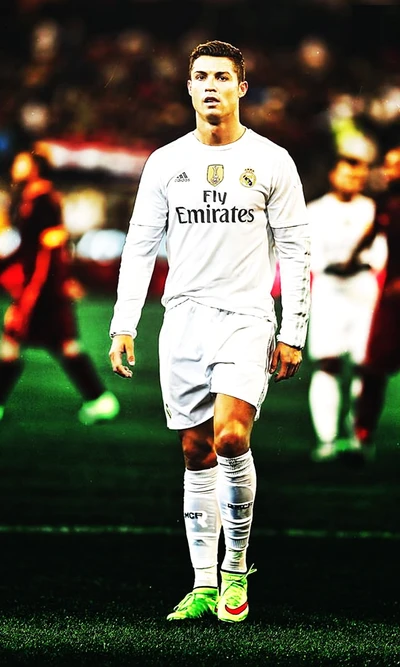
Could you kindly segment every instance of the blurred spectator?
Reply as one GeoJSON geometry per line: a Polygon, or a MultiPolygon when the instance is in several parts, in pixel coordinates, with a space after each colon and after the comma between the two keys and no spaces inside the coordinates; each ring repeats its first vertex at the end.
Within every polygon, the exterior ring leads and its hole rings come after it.
{"type": "MultiPolygon", "coordinates": [[[[3,40],[4,67],[0,77],[9,80],[4,97],[16,99],[17,134],[27,144],[34,137],[79,137],[84,140],[96,137],[126,145],[145,140],[161,145],[187,129],[191,110],[181,81],[188,44],[207,39],[215,28],[208,14],[208,3],[197,3],[197,27],[194,31],[190,4],[182,8],[168,37],[154,22],[155,12],[162,22],[171,10],[171,3],[135,2],[93,2],[21,0],[8,15],[7,33],[20,35],[19,45],[3,40]]],[[[321,183],[319,176],[324,169],[326,151],[334,140],[330,110],[344,94],[358,100],[351,111],[351,119],[357,128],[368,133],[379,144],[399,129],[398,95],[400,50],[395,36],[400,14],[389,7],[354,9],[348,1],[289,3],[290,11],[284,12],[277,6],[271,10],[267,35],[250,3],[241,27],[242,45],[246,58],[252,93],[243,106],[248,118],[260,125],[291,152],[299,166],[308,199],[314,198],[321,183]],[[369,50],[353,30],[364,17],[363,29],[365,36],[375,34],[369,50]]],[[[226,12],[228,3],[216,4],[213,21],[223,14],[226,30],[233,31],[239,12],[226,12]]],[[[3,123],[0,116],[0,140],[3,123]]]]}
{"type": "MultiPolygon", "coordinates": [[[[298,166],[307,202],[325,193],[325,176],[333,157],[347,147],[354,154],[354,141],[363,141],[369,152],[368,161],[379,157],[400,139],[400,49],[398,37],[400,26],[400,8],[390,6],[364,7],[348,0],[311,0],[298,3],[293,0],[271,6],[268,23],[260,22],[257,3],[244,2],[214,2],[211,14],[209,2],[183,3],[178,12],[172,2],[109,0],[20,0],[16,3],[6,0],[7,18],[0,26],[2,38],[2,57],[0,65],[0,177],[7,175],[13,154],[30,148],[33,141],[49,139],[75,143],[94,143],[119,149],[134,150],[145,147],[153,150],[191,129],[192,111],[184,83],[186,76],[185,54],[196,44],[205,41],[223,25],[227,35],[239,33],[238,43],[246,57],[250,91],[242,106],[242,121],[289,150],[298,166]],[[164,27],[172,12],[175,20],[166,34],[164,27]]],[[[99,175],[92,169],[94,181],[99,175]]]]}

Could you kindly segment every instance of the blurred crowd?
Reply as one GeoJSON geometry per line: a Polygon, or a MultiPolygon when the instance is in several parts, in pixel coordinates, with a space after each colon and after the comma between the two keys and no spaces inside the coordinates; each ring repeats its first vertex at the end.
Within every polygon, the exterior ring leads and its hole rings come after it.
{"type": "Polygon", "coordinates": [[[337,148],[365,155],[372,163],[400,137],[400,43],[396,37],[400,23],[398,7],[385,3],[381,6],[362,6],[341,1],[319,2],[286,2],[268,9],[269,15],[260,14],[260,4],[249,2],[189,2],[180,7],[172,2],[89,1],[77,3],[72,0],[22,0],[11,4],[2,22],[2,57],[0,61],[0,172],[4,178],[14,153],[43,138],[63,139],[72,142],[101,142],[108,145],[150,150],[193,128],[193,113],[185,85],[189,52],[198,42],[216,38],[232,41],[244,51],[250,88],[241,108],[243,122],[288,149],[297,163],[304,185],[307,200],[316,196],[326,188],[326,165],[337,148]]]}

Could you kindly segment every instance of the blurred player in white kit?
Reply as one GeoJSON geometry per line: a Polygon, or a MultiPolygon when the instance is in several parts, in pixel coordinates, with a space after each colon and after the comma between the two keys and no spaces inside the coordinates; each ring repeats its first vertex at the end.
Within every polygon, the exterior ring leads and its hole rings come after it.
{"type": "Polygon", "coordinates": [[[239,49],[222,41],[211,41],[196,47],[190,56],[188,88],[196,115],[196,129],[152,153],[144,168],[122,257],[117,298],[110,328],[112,340],[110,355],[113,372],[129,378],[133,371],[122,363],[125,355],[129,365],[134,363],[134,339],[160,243],[165,235],[169,270],[162,301],[166,311],[160,337],[160,378],[167,426],[178,431],[184,455],[184,517],[190,556],[194,571],[194,586],[167,617],[171,621],[195,619],[209,613],[224,622],[242,622],[248,615],[247,578],[254,570],[246,562],[256,488],[256,473],[250,445],[251,431],[265,397],[271,373],[277,382],[294,376],[301,364],[309,313],[309,234],[302,186],[294,163],[286,150],[242,125],[239,119],[239,101],[247,92],[243,57],[239,49]],[[283,316],[276,344],[276,318],[271,294],[277,258],[280,264],[283,316]],[[218,547],[221,525],[225,543],[225,554],[221,568],[221,590],[218,581],[218,547]]]}
{"type": "Polygon", "coordinates": [[[373,199],[362,194],[368,178],[369,166],[367,161],[352,157],[338,155],[329,173],[330,189],[326,194],[308,204],[311,239],[312,296],[308,342],[308,353],[314,364],[309,390],[309,404],[317,443],[311,454],[314,461],[333,460],[340,451],[337,440],[340,434],[342,408],[345,397],[349,406],[348,429],[351,436],[352,408],[360,390],[362,370],[373,311],[379,291],[378,276],[386,262],[386,243],[382,236],[377,237],[372,246],[355,257],[349,265],[348,260],[357,244],[371,226],[375,213],[375,203],[373,199]],[[345,357],[349,360],[351,367],[350,396],[343,397],[343,366],[345,357]]]}

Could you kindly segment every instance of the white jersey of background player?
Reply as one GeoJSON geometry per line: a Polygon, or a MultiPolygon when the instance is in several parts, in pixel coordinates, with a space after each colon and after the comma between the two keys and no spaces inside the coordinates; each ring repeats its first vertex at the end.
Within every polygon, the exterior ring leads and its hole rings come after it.
{"type": "Polygon", "coordinates": [[[355,247],[374,221],[375,203],[373,199],[362,194],[368,174],[367,162],[339,156],[329,175],[332,190],[308,204],[311,239],[312,296],[308,342],[308,353],[316,365],[311,380],[309,398],[311,414],[318,442],[317,448],[312,452],[312,458],[318,460],[335,457],[337,453],[336,441],[340,433],[340,416],[342,405],[341,387],[342,359],[347,356],[353,366],[353,380],[351,384],[351,399],[354,400],[359,390],[359,376],[364,358],[373,310],[378,294],[377,272],[384,267],[386,256],[386,247],[383,238],[377,238],[374,244],[360,255],[356,263],[350,267],[346,265],[355,247]]]}
{"type": "Polygon", "coordinates": [[[188,88],[196,114],[196,130],[151,154],[144,168],[123,253],[116,301],[110,331],[113,338],[110,355],[113,371],[128,378],[132,371],[122,363],[125,354],[130,364],[134,359],[133,341],[161,239],[165,236],[169,272],[162,301],[166,310],[160,337],[160,377],[167,425],[179,432],[185,463],[184,486],[184,519],[194,577],[194,588],[168,616],[171,621],[217,613],[219,621],[243,621],[248,614],[246,558],[256,489],[256,473],[250,445],[250,433],[266,393],[271,372],[277,381],[294,376],[301,362],[309,311],[309,237],[305,202],[297,170],[286,151],[241,125],[239,118],[239,100],[247,91],[242,53],[230,44],[214,41],[197,46],[190,56],[188,88]],[[283,319],[275,346],[276,321],[271,293],[275,272],[275,254],[280,262],[283,319]],[[218,597],[218,545],[221,523],[225,542],[225,554],[221,568],[221,592],[218,597]]]}

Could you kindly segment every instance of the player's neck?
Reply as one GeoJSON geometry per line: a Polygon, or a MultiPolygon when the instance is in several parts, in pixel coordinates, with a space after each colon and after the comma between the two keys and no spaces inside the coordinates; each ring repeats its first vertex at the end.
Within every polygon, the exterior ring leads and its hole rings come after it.
{"type": "Polygon", "coordinates": [[[194,135],[203,144],[215,146],[231,144],[240,139],[246,131],[246,127],[239,122],[231,123],[227,124],[222,122],[220,125],[214,125],[198,118],[194,135]]]}
{"type": "Polygon", "coordinates": [[[353,200],[356,196],[356,194],[339,191],[333,191],[332,193],[335,198],[342,202],[349,202],[353,200]]]}

